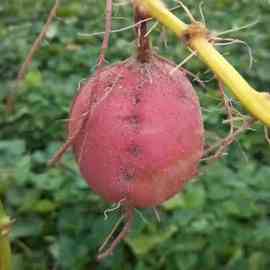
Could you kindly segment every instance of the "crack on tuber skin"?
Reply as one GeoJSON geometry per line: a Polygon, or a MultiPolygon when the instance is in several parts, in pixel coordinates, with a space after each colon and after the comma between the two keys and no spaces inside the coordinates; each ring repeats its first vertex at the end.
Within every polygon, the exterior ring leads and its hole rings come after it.
{"type": "Polygon", "coordinates": [[[133,97],[134,99],[134,105],[138,105],[141,101],[142,97],[142,94],[137,92],[138,93],[135,93],[133,97]]]}
{"type": "Polygon", "coordinates": [[[137,144],[134,143],[132,144],[128,147],[127,152],[132,155],[132,156],[136,158],[142,155],[143,152],[141,147],[137,144]]]}
{"type": "Polygon", "coordinates": [[[139,125],[142,121],[141,117],[137,114],[134,114],[127,116],[123,118],[124,121],[129,123],[130,125],[136,129],[137,129],[139,125]]]}
{"type": "Polygon", "coordinates": [[[133,167],[125,167],[121,168],[121,179],[128,182],[134,181],[136,178],[136,169],[133,167]]]}

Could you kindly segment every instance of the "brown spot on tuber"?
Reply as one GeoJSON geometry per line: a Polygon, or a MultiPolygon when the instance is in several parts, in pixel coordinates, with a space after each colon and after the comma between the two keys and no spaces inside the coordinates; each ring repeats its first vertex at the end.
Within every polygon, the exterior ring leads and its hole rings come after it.
{"type": "Polygon", "coordinates": [[[128,148],[127,150],[129,154],[130,153],[133,157],[137,157],[141,155],[142,154],[142,150],[140,146],[136,144],[131,144],[128,148]]]}
{"type": "Polygon", "coordinates": [[[141,120],[139,115],[135,114],[134,114],[124,117],[124,121],[128,122],[129,124],[135,127],[136,127],[140,124],[141,120]]]}
{"type": "Polygon", "coordinates": [[[121,174],[122,180],[130,182],[130,181],[134,180],[135,176],[136,178],[136,173],[135,168],[131,167],[124,167],[126,168],[121,168],[121,174]]]}

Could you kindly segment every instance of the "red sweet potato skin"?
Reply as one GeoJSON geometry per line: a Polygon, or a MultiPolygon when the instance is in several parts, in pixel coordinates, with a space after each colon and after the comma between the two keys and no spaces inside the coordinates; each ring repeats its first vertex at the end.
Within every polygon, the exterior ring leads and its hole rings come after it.
{"type": "Polygon", "coordinates": [[[93,190],[106,200],[110,202],[118,202],[124,198],[135,207],[153,207],[160,204],[180,191],[185,183],[197,174],[197,167],[203,152],[204,133],[199,102],[191,84],[183,72],[178,70],[171,74],[174,65],[154,55],[149,63],[142,64],[131,58],[124,62],[100,69],[87,82],[81,89],[72,106],[69,125],[69,136],[77,135],[73,145],[74,150],[82,175],[93,190]]]}

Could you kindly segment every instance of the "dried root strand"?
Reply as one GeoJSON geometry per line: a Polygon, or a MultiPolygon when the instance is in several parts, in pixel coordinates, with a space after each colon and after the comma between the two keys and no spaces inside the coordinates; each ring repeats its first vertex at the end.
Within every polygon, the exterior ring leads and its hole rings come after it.
{"type": "MultiPolygon", "coordinates": [[[[82,114],[82,119],[79,119],[80,123],[78,128],[75,132],[73,136],[69,137],[59,150],[56,153],[48,162],[48,166],[53,166],[55,165],[60,161],[63,156],[69,149],[71,147],[78,136],[82,131],[84,128],[87,122],[90,117],[91,110],[89,110],[82,114]]],[[[89,107],[91,106],[92,98],[92,91],[91,94],[89,98],[89,107]]],[[[80,88],[80,83],[78,92],[80,92],[81,86],[80,88]]],[[[71,121],[72,121],[72,119],[68,120],[71,121]]]]}
{"type": "Polygon", "coordinates": [[[225,96],[224,85],[219,79],[218,81],[220,94],[221,94],[223,100],[224,106],[227,112],[228,117],[228,121],[230,124],[230,131],[229,136],[232,135],[232,134],[234,130],[233,113],[232,109],[233,107],[231,101],[227,99],[226,94],[225,96]]]}
{"type": "Polygon", "coordinates": [[[189,47],[193,47],[189,45],[191,45],[191,40],[195,37],[205,37],[208,41],[214,45],[220,46],[224,46],[233,44],[237,43],[245,45],[247,47],[249,56],[249,69],[251,69],[253,64],[253,55],[252,50],[248,44],[242,40],[238,39],[228,38],[222,38],[219,36],[226,34],[242,30],[253,26],[259,22],[257,21],[256,21],[247,25],[235,29],[231,29],[217,34],[209,32],[209,30],[207,29],[205,17],[202,8],[203,2],[200,2],[199,7],[200,12],[202,20],[202,22],[199,21],[194,18],[191,12],[188,8],[188,7],[184,5],[182,1],[178,0],[177,1],[184,10],[191,22],[190,26],[187,29],[183,35],[183,40],[189,47]]]}
{"type": "MultiPolygon", "coordinates": [[[[82,114],[82,118],[78,121],[80,121],[80,124],[78,128],[75,132],[73,136],[68,138],[64,144],[57,152],[54,156],[48,163],[49,166],[55,165],[56,163],[60,161],[63,156],[66,152],[71,146],[87,124],[88,120],[90,120],[96,108],[113,92],[114,88],[120,79],[121,77],[121,72],[120,72],[113,83],[111,87],[100,99],[94,106],[93,103],[93,92],[91,91],[88,102],[87,106],[88,110],[83,113],[82,114]]],[[[79,162],[80,162],[84,153],[84,147],[82,147],[81,150],[80,154],[78,158],[79,162]]],[[[87,142],[87,137],[89,133],[85,133],[83,137],[83,145],[87,142]]],[[[81,81],[79,84],[78,90],[79,88],[77,97],[82,89],[81,85],[81,81]]],[[[76,97],[73,102],[73,104],[75,103],[76,99],[76,97]]],[[[73,119],[69,119],[69,121],[74,121],[73,119]]]]}
{"type": "Polygon", "coordinates": [[[104,220],[106,221],[108,218],[108,214],[117,210],[118,210],[126,199],[127,198],[125,198],[121,199],[118,203],[114,204],[111,208],[106,209],[104,212],[104,220]]]}
{"type": "Polygon", "coordinates": [[[109,46],[110,34],[112,30],[112,21],[113,5],[113,1],[111,0],[107,0],[106,3],[106,8],[105,29],[103,41],[100,51],[99,59],[98,60],[97,67],[100,67],[105,64],[106,60],[105,59],[106,50],[107,50],[109,46]]]}
{"type": "Polygon", "coordinates": [[[264,126],[264,128],[265,138],[268,144],[270,145],[270,131],[268,127],[264,126]]]}
{"type": "Polygon", "coordinates": [[[253,53],[253,52],[250,46],[244,41],[239,39],[227,38],[221,38],[213,36],[212,35],[210,42],[214,43],[217,46],[225,46],[235,44],[242,44],[246,47],[248,51],[249,61],[249,70],[251,70],[253,65],[254,60],[253,53]]]}
{"type": "Polygon", "coordinates": [[[228,147],[230,145],[234,142],[239,135],[251,127],[256,121],[256,119],[250,118],[244,122],[242,126],[226,137],[226,138],[214,145],[210,148],[206,150],[205,155],[205,156],[209,153],[211,153],[214,149],[218,148],[218,149],[215,153],[215,154],[209,157],[203,158],[202,161],[214,161],[219,159],[224,153],[228,147]]]}
{"type": "Polygon", "coordinates": [[[196,51],[192,51],[191,49],[191,54],[186,57],[183,61],[170,71],[170,75],[171,75],[181,68],[184,64],[185,64],[190,60],[197,54],[196,51]]]}
{"type": "Polygon", "coordinates": [[[90,111],[88,112],[86,112],[83,117],[78,128],[75,132],[74,135],[67,139],[65,143],[62,146],[56,153],[48,162],[48,166],[53,166],[57,164],[62,158],[63,156],[69,149],[73,144],[77,137],[84,128],[89,118],[90,111]]]}
{"type": "Polygon", "coordinates": [[[184,10],[192,23],[194,24],[198,22],[197,21],[193,16],[191,12],[188,8],[189,7],[185,6],[183,2],[179,0],[177,0],[177,1],[184,10]]]}
{"type": "Polygon", "coordinates": [[[34,54],[39,50],[53,20],[56,15],[57,10],[60,4],[60,0],[55,0],[55,3],[51,10],[49,14],[46,22],[42,30],[36,39],[29,52],[17,75],[15,86],[12,90],[10,94],[7,98],[6,105],[6,109],[9,113],[10,112],[14,111],[16,95],[20,82],[24,79],[30,66],[31,65],[34,54]]]}
{"type": "Polygon", "coordinates": [[[149,34],[147,26],[147,22],[143,21],[149,18],[147,13],[144,12],[140,7],[135,4],[133,6],[134,12],[134,16],[135,24],[139,23],[135,28],[137,39],[137,58],[140,62],[145,63],[143,62],[148,62],[151,54],[149,38],[148,39],[149,34]]]}
{"type": "Polygon", "coordinates": [[[201,22],[195,19],[191,12],[188,8],[189,7],[185,6],[183,2],[179,0],[177,0],[177,1],[184,10],[191,22],[191,23],[188,28],[184,31],[183,38],[184,43],[190,47],[191,40],[195,37],[207,37],[208,39],[209,33],[209,32],[205,24],[205,19],[203,15],[202,8],[202,4],[199,5],[200,10],[203,22],[201,22]]]}
{"type": "MultiPolygon", "coordinates": [[[[103,42],[100,51],[99,60],[98,58],[97,69],[105,64],[105,56],[109,43],[110,35],[112,28],[112,13],[113,7],[112,9],[113,4],[112,0],[107,0],[106,5],[106,10],[105,29],[103,42]]],[[[68,138],[64,144],[57,152],[53,157],[48,163],[49,166],[52,166],[59,162],[63,156],[72,145],[84,127],[89,118],[90,118],[91,110],[87,111],[89,112],[85,112],[82,120],[78,128],[72,137],[68,138]]],[[[89,107],[91,107],[92,97],[92,92],[89,98],[89,107]]],[[[79,93],[81,88],[79,84],[79,89],[79,93]]]]}
{"type": "Polygon", "coordinates": [[[156,218],[159,223],[161,222],[161,218],[158,210],[156,207],[153,208],[154,214],[156,218]]]}
{"type": "MultiPolygon", "coordinates": [[[[125,213],[126,223],[123,228],[121,232],[118,235],[113,241],[108,249],[101,253],[97,256],[97,261],[100,261],[104,259],[109,256],[113,255],[113,253],[118,244],[126,237],[130,230],[133,222],[134,214],[134,209],[132,206],[128,205],[127,205],[125,209],[125,213]]],[[[100,249],[101,252],[105,247],[104,243],[100,249]]],[[[105,241],[106,245],[108,241],[108,236],[107,239],[105,241]]],[[[109,236],[111,239],[111,237],[113,233],[112,232],[109,236]]],[[[113,231],[114,232],[116,229],[113,230],[113,231]]]]}
{"type": "MultiPolygon", "coordinates": [[[[147,22],[153,20],[150,18],[146,18],[148,19],[145,19],[137,23],[130,25],[117,29],[112,30],[111,33],[118,33],[123,32],[128,30],[133,29],[137,26],[141,24],[143,22],[147,22]]],[[[86,33],[78,33],[79,36],[84,37],[90,38],[94,36],[103,35],[106,33],[104,32],[95,32],[93,33],[88,34],[86,33]]]]}
{"type": "MultiPolygon", "coordinates": [[[[109,45],[110,34],[112,30],[112,19],[113,5],[113,1],[111,0],[107,0],[106,2],[105,29],[103,41],[100,51],[99,59],[98,60],[97,65],[97,69],[105,64],[105,57],[106,51],[109,45]]],[[[72,137],[68,138],[66,142],[64,144],[57,152],[53,157],[48,163],[49,166],[52,166],[59,162],[68,149],[70,148],[84,127],[86,123],[89,118],[90,110],[84,114],[83,119],[80,124],[78,128],[72,137]]],[[[91,105],[92,95],[92,93],[89,99],[89,105],[91,105]]]]}
{"type": "Polygon", "coordinates": [[[101,246],[98,251],[100,253],[104,250],[107,245],[112,237],[113,237],[113,235],[116,231],[117,229],[124,219],[124,218],[123,214],[118,220],[109,234],[106,238],[101,246]]]}
{"type": "Polygon", "coordinates": [[[251,118],[245,119],[243,115],[234,108],[231,103],[226,96],[224,90],[224,84],[219,80],[218,79],[219,85],[219,89],[221,96],[222,97],[224,106],[227,112],[228,118],[227,120],[222,123],[229,123],[230,125],[230,131],[228,135],[223,139],[214,144],[205,151],[204,156],[205,158],[202,159],[202,161],[213,161],[219,159],[224,153],[229,145],[231,145],[236,139],[238,135],[248,129],[254,124],[255,120],[255,119],[251,118]],[[244,122],[240,128],[236,129],[233,122],[237,120],[240,120],[245,121],[244,122]],[[217,149],[215,153],[211,156],[207,157],[209,155],[208,154],[212,153],[215,149],[217,149]],[[235,114],[240,115],[240,117],[234,117],[235,114]]]}
{"type": "Polygon", "coordinates": [[[201,80],[199,76],[193,73],[186,69],[182,68],[180,69],[187,75],[191,77],[193,81],[197,82],[202,88],[206,88],[205,81],[201,80]]]}
{"type": "Polygon", "coordinates": [[[56,153],[48,162],[48,166],[53,166],[61,160],[63,156],[68,150],[72,145],[73,143],[80,131],[80,129],[78,129],[74,136],[68,139],[56,153]]]}

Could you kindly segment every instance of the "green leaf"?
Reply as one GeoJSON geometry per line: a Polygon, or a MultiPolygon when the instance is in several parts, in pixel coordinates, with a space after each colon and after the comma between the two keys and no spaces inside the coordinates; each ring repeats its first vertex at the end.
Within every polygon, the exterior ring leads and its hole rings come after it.
{"type": "Polygon", "coordinates": [[[184,206],[184,200],[183,195],[178,193],[179,194],[177,194],[173,197],[164,203],[162,204],[162,208],[169,211],[183,208],[184,206]]]}
{"type": "Polygon", "coordinates": [[[22,156],[25,151],[25,142],[21,140],[4,140],[0,141],[0,155],[1,159],[0,160],[0,167],[9,166],[13,165],[14,167],[14,162],[16,162],[16,160],[22,156]]]}
{"type": "Polygon", "coordinates": [[[202,185],[198,183],[194,183],[187,186],[186,192],[184,194],[184,207],[188,209],[194,209],[201,208],[204,206],[206,199],[206,193],[203,186],[202,185]]]}
{"type": "Polygon", "coordinates": [[[33,211],[38,212],[36,213],[46,214],[52,212],[56,209],[57,206],[53,201],[44,199],[45,200],[41,200],[37,201],[33,207],[33,211]]]}
{"type": "Polygon", "coordinates": [[[23,185],[30,181],[31,172],[30,174],[31,168],[31,157],[29,156],[24,156],[21,160],[17,162],[15,172],[16,178],[19,185],[23,185]]]}
{"type": "Polygon", "coordinates": [[[32,88],[37,88],[41,86],[42,84],[42,73],[41,75],[40,71],[36,70],[31,70],[33,71],[28,72],[25,79],[25,83],[27,87],[32,88]]]}
{"type": "Polygon", "coordinates": [[[254,252],[249,258],[249,270],[259,270],[266,269],[266,263],[267,261],[265,257],[265,254],[261,252],[254,252]]]}
{"type": "Polygon", "coordinates": [[[12,239],[17,239],[23,237],[32,237],[40,235],[42,231],[43,227],[43,223],[41,219],[33,217],[28,217],[30,218],[17,219],[15,224],[14,224],[12,229],[11,234],[12,239]]]}
{"type": "Polygon", "coordinates": [[[143,233],[135,238],[127,238],[127,242],[130,246],[135,254],[138,256],[144,255],[148,254],[151,250],[160,245],[167,240],[177,231],[177,227],[172,225],[171,226],[167,228],[165,232],[161,231],[157,231],[152,235],[148,235],[144,233],[143,233]]]}

